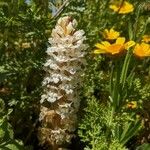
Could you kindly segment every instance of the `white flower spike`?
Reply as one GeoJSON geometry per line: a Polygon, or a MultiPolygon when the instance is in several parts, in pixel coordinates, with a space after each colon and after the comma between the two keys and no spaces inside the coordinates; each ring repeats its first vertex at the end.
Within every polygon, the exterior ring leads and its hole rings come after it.
{"type": "Polygon", "coordinates": [[[79,86],[81,82],[81,78],[83,74],[83,70],[81,66],[84,66],[85,62],[84,57],[85,53],[84,51],[87,46],[83,43],[85,39],[84,32],[83,30],[76,30],[77,22],[76,20],[70,17],[66,16],[59,19],[55,27],[52,31],[51,38],[49,39],[50,47],[48,47],[46,52],[48,56],[45,64],[44,64],[46,75],[44,79],[42,84],[44,89],[43,94],[41,97],[41,111],[40,115],[41,127],[39,131],[39,138],[42,144],[46,143],[56,148],[62,148],[64,143],[69,143],[74,135],[73,134],[76,128],[77,120],[77,116],[76,114],[79,108],[80,101],[78,96],[79,86]]]}

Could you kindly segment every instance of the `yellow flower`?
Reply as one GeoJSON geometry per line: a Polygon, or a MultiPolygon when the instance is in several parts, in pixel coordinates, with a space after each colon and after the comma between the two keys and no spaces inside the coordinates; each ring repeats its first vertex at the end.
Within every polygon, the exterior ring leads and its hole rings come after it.
{"type": "Polygon", "coordinates": [[[121,37],[117,38],[115,43],[112,43],[112,44],[107,41],[102,41],[101,43],[97,43],[95,46],[98,48],[95,50],[94,51],[95,54],[100,54],[105,53],[113,55],[118,54],[124,51],[125,50],[126,50],[133,46],[135,43],[134,41],[130,41],[125,43],[125,39],[124,37],[121,37]]]}
{"type": "Polygon", "coordinates": [[[142,41],[148,43],[150,42],[150,35],[145,35],[141,38],[143,38],[142,41]]]}
{"type": "Polygon", "coordinates": [[[139,57],[146,57],[150,56],[150,45],[143,42],[144,43],[138,44],[137,43],[133,51],[134,54],[139,57]]]}
{"type": "Polygon", "coordinates": [[[134,8],[133,5],[126,1],[124,2],[122,3],[124,4],[114,5],[110,5],[109,7],[116,12],[118,12],[120,14],[126,14],[132,12],[133,12],[134,8]]]}
{"type": "Polygon", "coordinates": [[[120,33],[116,31],[112,28],[110,30],[106,29],[104,30],[103,35],[105,39],[113,40],[118,38],[120,34],[120,33]]]}
{"type": "Polygon", "coordinates": [[[127,104],[127,108],[129,108],[133,109],[137,108],[137,102],[136,101],[132,101],[127,104]]]}

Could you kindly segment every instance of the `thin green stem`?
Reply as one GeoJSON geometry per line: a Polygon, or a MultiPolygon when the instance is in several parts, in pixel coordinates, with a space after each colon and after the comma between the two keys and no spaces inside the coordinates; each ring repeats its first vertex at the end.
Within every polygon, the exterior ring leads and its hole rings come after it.
{"type": "Polygon", "coordinates": [[[131,58],[131,50],[128,50],[127,54],[125,58],[125,59],[122,70],[121,74],[120,83],[122,84],[122,88],[124,88],[127,76],[128,71],[131,58]]]}
{"type": "Polygon", "coordinates": [[[114,82],[112,83],[110,84],[112,84],[111,91],[112,98],[113,102],[113,107],[116,109],[119,105],[120,101],[119,103],[119,97],[120,93],[119,92],[119,88],[120,74],[120,61],[117,60],[115,63],[115,68],[113,69],[111,75],[112,73],[111,78],[112,78],[111,81],[112,82],[114,78],[114,82]]]}

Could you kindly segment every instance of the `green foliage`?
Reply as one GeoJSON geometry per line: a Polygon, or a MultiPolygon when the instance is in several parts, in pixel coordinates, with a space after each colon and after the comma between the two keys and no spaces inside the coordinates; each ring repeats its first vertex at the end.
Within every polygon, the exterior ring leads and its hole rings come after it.
{"type": "Polygon", "coordinates": [[[145,144],[140,145],[142,146],[137,147],[137,150],[149,150],[150,148],[150,144],[149,143],[145,143],[145,144]]]}
{"type": "Polygon", "coordinates": [[[7,117],[8,115],[9,117],[9,113],[11,112],[8,112],[7,116],[6,114],[5,116],[4,109],[4,103],[2,99],[0,99],[0,117],[1,115],[0,122],[0,149],[5,150],[24,150],[23,143],[21,141],[15,140],[14,139],[14,134],[11,124],[8,122],[7,117]]]}
{"type": "Polygon", "coordinates": [[[120,126],[124,125],[123,129],[121,130],[125,130],[126,128],[127,127],[123,124],[127,123],[127,121],[129,121],[128,115],[124,115],[119,117],[117,116],[114,118],[112,123],[110,125],[111,115],[111,110],[107,108],[111,108],[107,105],[100,104],[93,98],[88,100],[87,108],[85,108],[85,114],[84,118],[80,124],[78,133],[79,135],[85,143],[88,143],[86,148],[84,149],[87,150],[117,150],[125,150],[126,148],[121,144],[120,143],[119,139],[120,138],[116,139],[116,125],[119,124],[120,126]],[[112,133],[110,132],[111,130],[112,132],[112,133]]]}
{"type": "Polygon", "coordinates": [[[24,149],[22,145],[23,145],[22,142],[20,142],[16,140],[14,140],[13,130],[12,129],[10,124],[9,124],[4,118],[0,120],[0,149],[7,150],[7,149],[12,150],[22,150],[24,149]]]}
{"type": "Polygon", "coordinates": [[[131,1],[135,9],[134,13],[129,14],[125,15],[119,15],[116,13],[112,13],[109,7],[110,1],[97,0],[93,3],[90,1],[86,1],[86,4],[80,5],[82,9],[81,10],[80,15],[71,14],[82,20],[81,27],[87,31],[87,40],[90,46],[89,50],[90,52],[87,57],[89,67],[87,70],[85,82],[84,87],[84,98],[82,99],[87,99],[87,105],[85,111],[85,115],[80,124],[79,128],[79,134],[82,140],[89,145],[88,149],[109,149],[109,146],[112,145],[111,149],[116,149],[115,144],[111,143],[116,143],[120,145],[121,149],[138,133],[141,128],[141,118],[138,118],[137,115],[143,108],[140,102],[150,98],[147,89],[150,82],[146,79],[138,89],[135,84],[138,74],[141,81],[144,70],[145,69],[144,81],[146,76],[149,77],[146,72],[149,72],[148,65],[148,59],[145,66],[140,64],[139,60],[133,58],[132,54],[132,50],[129,50],[126,59],[123,55],[120,59],[116,57],[104,57],[98,56],[96,59],[94,55],[91,55],[91,51],[93,51],[93,45],[97,42],[103,40],[102,32],[104,29],[114,27],[117,31],[121,31],[121,36],[125,36],[127,39],[131,39],[139,42],[144,34],[149,33],[149,21],[149,17],[146,13],[144,6],[145,4],[141,2],[140,4],[135,1],[131,1]],[[127,108],[127,104],[132,101],[136,101],[138,106],[134,109],[127,108]],[[97,100],[94,101],[95,105],[93,105],[93,95],[97,100]],[[140,75],[137,68],[140,66],[140,75]],[[107,83],[111,77],[110,84],[107,83]],[[107,70],[112,70],[112,73],[111,73],[107,70]],[[102,110],[97,113],[98,109],[102,110]],[[92,58],[95,61],[91,61],[92,58]],[[85,17],[87,19],[82,19],[85,17]],[[98,145],[97,147],[94,145],[98,145]]]}
{"type": "MultiPolygon", "coordinates": [[[[112,75],[111,89],[109,85],[110,70],[114,67],[114,58],[108,57],[94,56],[93,51],[95,43],[102,41],[104,39],[102,33],[104,29],[113,27],[128,39],[132,39],[139,42],[144,34],[150,34],[150,23],[149,12],[150,0],[144,0],[139,1],[135,0],[129,0],[133,3],[135,10],[133,13],[125,15],[119,15],[110,9],[109,4],[114,0],[70,0],[69,5],[64,7],[61,14],[53,18],[54,14],[63,4],[65,0],[31,0],[29,4],[24,0],[0,0],[0,127],[0,149],[4,150],[7,149],[13,150],[18,149],[23,149],[23,145],[28,145],[37,146],[37,137],[38,119],[40,104],[39,105],[40,96],[42,91],[41,87],[41,83],[44,73],[42,64],[45,60],[45,52],[48,43],[47,41],[56,18],[58,18],[62,15],[70,15],[78,20],[79,24],[78,27],[84,30],[86,34],[89,47],[87,51],[87,63],[85,75],[84,87],[82,93],[82,97],[81,108],[86,107],[85,111],[85,115],[80,123],[79,134],[81,138],[87,145],[85,149],[100,150],[100,149],[109,150],[125,150],[125,145],[137,132],[141,122],[135,119],[137,114],[140,115],[146,112],[149,116],[150,82],[150,59],[139,60],[131,56],[131,60],[130,64],[126,63],[123,71],[121,77],[122,82],[117,85],[114,81],[117,79],[116,73],[112,75]],[[112,99],[119,101],[121,95],[122,101],[117,107],[117,113],[112,111],[112,99]],[[126,107],[127,103],[132,101],[137,101],[137,108],[132,110],[126,107]]],[[[119,69],[122,68],[123,58],[118,64],[119,69]]]]}
{"type": "Polygon", "coordinates": [[[1,108],[0,112],[2,112],[2,116],[5,120],[3,125],[5,130],[1,130],[7,133],[14,130],[14,136],[8,136],[1,142],[0,146],[4,146],[0,149],[21,149],[22,142],[16,140],[14,139],[19,139],[23,140],[24,144],[31,143],[34,145],[34,142],[36,142],[37,138],[35,134],[35,127],[37,124],[39,109],[39,100],[41,89],[41,84],[42,76],[44,73],[42,66],[45,59],[45,52],[47,45],[48,38],[51,31],[52,24],[52,20],[50,18],[51,13],[48,7],[48,1],[32,1],[28,5],[25,0],[17,0],[7,1],[1,0],[0,3],[0,61],[0,91],[1,105],[6,107],[1,108]],[[34,137],[32,140],[32,136],[34,137]]]}

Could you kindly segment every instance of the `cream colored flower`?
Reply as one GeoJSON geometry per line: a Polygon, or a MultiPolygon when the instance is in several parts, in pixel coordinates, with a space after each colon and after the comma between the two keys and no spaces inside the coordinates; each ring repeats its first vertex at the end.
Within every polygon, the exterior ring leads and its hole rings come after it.
{"type": "Polygon", "coordinates": [[[84,57],[85,53],[84,52],[86,45],[83,43],[85,39],[84,32],[83,30],[76,30],[77,22],[73,18],[66,16],[68,17],[63,17],[59,19],[55,27],[52,31],[51,38],[49,39],[50,47],[48,47],[46,52],[48,56],[45,64],[44,64],[46,75],[42,83],[44,90],[40,101],[42,106],[41,108],[40,119],[42,126],[40,129],[39,136],[41,143],[46,143],[52,145],[52,148],[54,145],[61,146],[62,143],[70,142],[74,132],[76,128],[77,120],[77,113],[79,106],[80,101],[79,98],[78,88],[80,87],[81,77],[83,74],[83,70],[81,67],[85,64],[84,57]]]}

